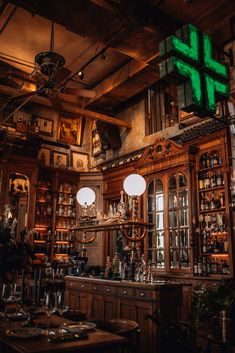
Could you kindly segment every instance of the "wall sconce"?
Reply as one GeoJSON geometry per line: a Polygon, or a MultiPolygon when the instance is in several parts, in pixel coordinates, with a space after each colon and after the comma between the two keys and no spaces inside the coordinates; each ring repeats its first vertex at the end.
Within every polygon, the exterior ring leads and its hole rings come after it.
{"type": "Polygon", "coordinates": [[[131,174],[126,177],[123,184],[124,190],[132,199],[132,203],[131,220],[132,222],[136,222],[136,224],[132,224],[131,229],[131,233],[129,236],[127,229],[120,227],[122,233],[125,238],[131,242],[131,259],[133,260],[135,255],[136,249],[136,243],[140,241],[145,237],[146,233],[146,228],[145,226],[143,232],[140,236],[139,232],[139,228],[141,228],[140,220],[138,218],[138,197],[142,195],[145,191],[146,187],[146,181],[141,175],[137,174],[131,174]]]}
{"type": "Polygon", "coordinates": [[[130,175],[126,177],[123,184],[124,190],[131,198],[132,196],[132,211],[131,218],[134,222],[138,220],[138,197],[142,195],[145,191],[146,187],[146,182],[144,178],[141,175],[137,174],[130,174],[130,175]]]}
{"type": "MultiPolygon", "coordinates": [[[[80,224],[84,224],[85,225],[93,223],[95,218],[96,218],[96,210],[94,202],[95,200],[95,193],[91,188],[87,187],[82,187],[84,188],[79,189],[77,193],[76,198],[78,202],[81,207],[81,213],[79,219],[80,224]]],[[[77,238],[77,242],[81,244],[82,244],[82,251],[81,255],[82,257],[86,257],[87,249],[86,250],[86,245],[93,242],[95,239],[97,234],[96,234],[89,239],[87,237],[87,233],[86,231],[82,231],[82,239],[77,238]]]]}
{"type": "Polygon", "coordinates": [[[90,223],[95,217],[96,219],[96,209],[94,204],[95,198],[95,193],[91,188],[87,187],[82,187],[77,193],[76,198],[78,202],[81,207],[81,211],[79,219],[80,223],[90,223]]]}

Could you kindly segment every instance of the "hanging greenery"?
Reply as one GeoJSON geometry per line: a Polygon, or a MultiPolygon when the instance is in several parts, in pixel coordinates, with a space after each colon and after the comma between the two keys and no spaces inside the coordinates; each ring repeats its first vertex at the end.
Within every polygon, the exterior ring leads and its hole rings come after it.
{"type": "Polygon", "coordinates": [[[16,241],[15,230],[17,221],[10,214],[6,214],[7,206],[6,204],[3,218],[0,218],[0,281],[10,281],[14,277],[16,273],[21,271],[23,268],[28,269],[30,261],[29,261],[33,256],[33,251],[30,245],[26,242],[20,242],[16,241]]]}

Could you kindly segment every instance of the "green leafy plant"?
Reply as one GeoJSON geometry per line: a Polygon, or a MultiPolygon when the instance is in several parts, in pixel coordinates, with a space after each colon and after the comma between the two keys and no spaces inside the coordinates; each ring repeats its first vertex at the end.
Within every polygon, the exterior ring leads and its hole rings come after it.
{"type": "Polygon", "coordinates": [[[15,228],[16,224],[14,218],[8,218],[7,220],[0,218],[0,281],[9,281],[14,277],[15,273],[20,271],[28,266],[28,259],[33,257],[33,252],[31,248],[27,243],[23,242],[17,242],[15,239],[15,228]]]}
{"type": "Polygon", "coordinates": [[[196,332],[195,327],[191,321],[186,321],[176,320],[168,317],[164,317],[160,312],[157,312],[152,315],[146,315],[145,319],[150,319],[157,325],[159,332],[158,343],[159,341],[159,349],[160,353],[167,353],[171,352],[180,353],[184,352],[185,353],[196,353],[196,332]]]}

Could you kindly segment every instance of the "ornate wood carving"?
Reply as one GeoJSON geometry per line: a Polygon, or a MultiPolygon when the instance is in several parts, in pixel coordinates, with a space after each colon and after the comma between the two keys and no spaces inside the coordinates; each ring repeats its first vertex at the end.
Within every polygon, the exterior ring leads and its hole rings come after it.
{"type": "Polygon", "coordinates": [[[156,160],[166,159],[168,157],[176,156],[184,151],[184,147],[181,146],[175,142],[171,140],[163,138],[157,138],[154,144],[146,148],[141,158],[140,159],[137,163],[137,168],[139,168],[144,165],[151,163],[156,160]]]}

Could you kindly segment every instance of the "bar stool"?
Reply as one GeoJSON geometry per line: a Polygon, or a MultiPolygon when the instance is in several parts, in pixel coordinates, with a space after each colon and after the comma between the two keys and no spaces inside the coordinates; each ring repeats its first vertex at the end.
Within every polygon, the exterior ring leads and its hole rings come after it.
{"type": "Polygon", "coordinates": [[[139,351],[139,341],[140,329],[138,323],[134,321],[130,320],[120,319],[100,320],[94,319],[96,320],[93,320],[92,319],[88,321],[94,322],[97,326],[97,328],[108,332],[114,333],[120,336],[124,337],[129,341],[125,349],[124,347],[124,352],[133,352],[138,353],[139,351]]]}

